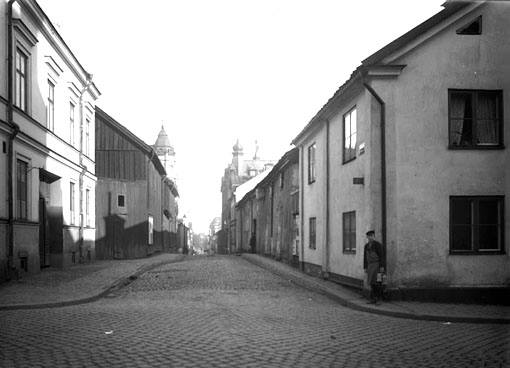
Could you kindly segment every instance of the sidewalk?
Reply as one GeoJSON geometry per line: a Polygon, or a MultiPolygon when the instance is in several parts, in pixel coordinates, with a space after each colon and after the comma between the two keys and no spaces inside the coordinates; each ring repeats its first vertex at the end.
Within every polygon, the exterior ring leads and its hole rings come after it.
{"type": "Polygon", "coordinates": [[[65,269],[44,269],[39,274],[27,275],[17,281],[13,280],[0,285],[0,310],[15,309],[27,309],[64,306],[84,303],[93,301],[103,296],[110,290],[129,282],[145,271],[163,264],[180,261],[185,257],[180,254],[161,253],[147,258],[128,260],[114,260],[98,261],[88,264],[75,265],[65,269]]]}
{"type": "Polygon", "coordinates": [[[510,306],[488,305],[458,304],[431,303],[400,301],[390,301],[375,305],[366,304],[366,299],[354,290],[329,281],[307,275],[299,270],[288,265],[263,256],[252,254],[242,254],[243,258],[250,262],[266,269],[307,289],[324,294],[334,299],[344,306],[361,311],[394,317],[421,320],[439,321],[445,323],[487,323],[510,324],[510,306]]]}

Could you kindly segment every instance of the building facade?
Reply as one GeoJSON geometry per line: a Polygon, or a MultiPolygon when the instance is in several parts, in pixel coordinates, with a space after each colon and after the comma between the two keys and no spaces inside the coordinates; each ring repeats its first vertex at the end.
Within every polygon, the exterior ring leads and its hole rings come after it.
{"type": "Polygon", "coordinates": [[[99,108],[96,109],[96,172],[98,178],[96,192],[96,251],[98,259],[120,259],[144,257],[156,252],[177,250],[177,225],[178,206],[176,200],[179,192],[171,179],[167,178],[164,168],[152,147],[148,145],[99,108]]]}
{"type": "Polygon", "coordinates": [[[235,205],[235,199],[234,192],[237,187],[247,181],[273,166],[275,161],[263,160],[258,156],[258,146],[256,146],[254,155],[252,159],[245,159],[243,148],[237,139],[237,143],[233,146],[232,161],[225,169],[221,184],[222,199],[221,232],[218,238],[218,253],[224,254],[233,252],[236,248],[236,232],[235,205]]]}
{"type": "Polygon", "coordinates": [[[294,148],[286,153],[257,183],[253,183],[246,194],[238,192],[246,185],[250,185],[249,181],[237,188],[236,197],[240,194],[239,200],[236,204],[237,242],[237,250],[241,252],[251,252],[269,256],[290,264],[297,264],[299,259],[299,190],[298,149],[294,148]]]}
{"type": "Polygon", "coordinates": [[[7,31],[1,33],[0,44],[0,75],[3,82],[0,86],[0,139],[2,146],[0,167],[0,279],[11,278],[22,270],[34,273],[44,267],[53,266],[62,267],[75,263],[93,260],[95,251],[94,207],[95,199],[94,125],[95,103],[100,94],[89,73],[82,66],[36,1],[30,0],[0,1],[0,28],[7,31]]]}
{"type": "Polygon", "coordinates": [[[509,141],[508,118],[502,113],[509,110],[510,69],[505,66],[510,54],[510,23],[510,6],[502,2],[448,2],[442,11],[367,58],[294,140],[300,151],[301,223],[303,237],[300,260],[304,269],[358,287],[363,285],[363,248],[366,231],[373,230],[385,245],[389,288],[402,295],[405,291],[444,290],[506,287],[510,278],[509,240],[510,220],[510,156],[505,146],[509,141]]]}

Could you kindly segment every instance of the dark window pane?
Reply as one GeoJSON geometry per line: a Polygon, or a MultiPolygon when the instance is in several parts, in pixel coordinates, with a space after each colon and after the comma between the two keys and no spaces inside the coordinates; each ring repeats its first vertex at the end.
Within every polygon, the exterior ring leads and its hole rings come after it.
{"type": "Polygon", "coordinates": [[[500,250],[499,233],[499,226],[495,225],[480,225],[479,228],[479,241],[478,248],[481,250],[500,250]]]}
{"type": "Polygon", "coordinates": [[[498,119],[498,94],[493,92],[479,92],[477,99],[477,107],[476,111],[477,119],[498,119]]]}
{"type": "Polygon", "coordinates": [[[451,92],[450,99],[450,117],[453,118],[469,119],[472,118],[472,94],[469,92],[451,92]]]}
{"type": "Polygon", "coordinates": [[[481,224],[490,224],[494,225],[499,223],[499,206],[497,200],[480,200],[478,206],[478,216],[479,214],[478,223],[481,224]]]}
{"type": "Polygon", "coordinates": [[[453,225],[452,228],[452,240],[451,249],[455,251],[462,251],[460,250],[467,251],[472,250],[471,231],[471,226],[461,225],[453,225]]]}
{"type": "Polygon", "coordinates": [[[495,145],[499,143],[499,122],[496,120],[477,120],[476,126],[477,140],[477,144],[495,145]]]}
{"type": "Polygon", "coordinates": [[[459,224],[471,225],[472,221],[471,219],[472,215],[471,206],[471,200],[467,199],[455,199],[451,201],[452,211],[452,224],[456,225],[459,224]]]}

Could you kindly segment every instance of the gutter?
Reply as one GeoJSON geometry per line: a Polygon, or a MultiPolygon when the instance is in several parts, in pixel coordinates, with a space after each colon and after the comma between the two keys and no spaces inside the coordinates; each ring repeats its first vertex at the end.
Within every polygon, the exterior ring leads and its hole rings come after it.
{"type": "Polygon", "coordinates": [[[301,177],[300,203],[299,213],[300,217],[300,234],[299,232],[301,250],[300,254],[301,262],[301,271],[305,271],[304,245],[304,187],[304,146],[301,144],[299,153],[301,157],[299,159],[301,173],[301,177]]]}
{"type": "Polygon", "coordinates": [[[8,148],[8,231],[7,254],[8,258],[7,262],[8,278],[9,280],[11,275],[10,271],[14,274],[16,269],[13,258],[14,252],[14,189],[13,185],[14,171],[14,141],[20,130],[19,126],[13,121],[13,40],[12,31],[13,27],[12,22],[12,9],[13,3],[17,0],[9,0],[7,4],[7,17],[8,21],[7,40],[7,49],[8,53],[7,62],[7,76],[8,92],[7,115],[7,123],[11,126],[12,130],[11,134],[9,135],[8,148]]]}
{"type": "MultiPolygon", "coordinates": [[[[377,100],[381,107],[380,112],[381,136],[380,140],[381,158],[381,211],[382,233],[382,242],[383,246],[387,246],[387,206],[386,169],[386,145],[385,134],[386,114],[385,103],[382,99],[373,88],[369,85],[364,78],[363,83],[364,87],[368,90],[371,95],[377,100]]],[[[386,251],[385,256],[386,258],[386,251]]]]}
{"type": "Polygon", "coordinates": [[[87,73],[87,81],[85,87],[81,90],[80,95],[79,101],[80,115],[80,140],[79,163],[81,170],[79,176],[79,209],[80,213],[79,234],[79,262],[83,263],[84,258],[83,254],[84,234],[84,181],[83,179],[87,171],[87,167],[85,166],[83,161],[84,153],[84,123],[85,119],[84,114],[84,95],[89,89],[92,83],[92,75],[87,73]]]}
{"type": "Polygon", "coordinates": [[[326,223],[325,242],[324,267],[323,278],[327,279],[329,278],[330,264],[329,266],[330,256],[330,204],[329,200],[330,196],[330,152],[329,148],[330,136],[330,120],[326,118],[326,183],[326,223]]]}

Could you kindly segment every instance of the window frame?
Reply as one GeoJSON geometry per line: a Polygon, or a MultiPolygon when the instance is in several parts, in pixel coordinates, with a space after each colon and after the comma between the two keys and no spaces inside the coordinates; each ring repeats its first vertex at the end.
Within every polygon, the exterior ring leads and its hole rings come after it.
{"type": "Polygon", "coordinates": [[[15,51],[14,74],[15,72],[14,85],[15,83],[14,90],[15,90],[14,97],[14,106],[15,106],[26,113],[28,113],[28,95],[29,59],[29,54],[17,46],[15,51]],[[23,66],[23,71],[18,68],[18,58],[24,61],[23,66]]]}
{"type": "Polygon", "coordinates": [[[72,181],[70,181],[69,190],[69,198],[70,200],[69,205],[70,221],[70,225],[76,225],[76,183],[72,181]]]}
{"type": "Polygon", "coordinates": [[[316,244],[317,224],[316,217],[309,217],[308,240],[309,240],[308,245],[309,249],[316,249],[316,244]]]}
{"type": "Polygon", "coordinates": [[[86,188],[85,193],[85,221],[86,227],[90,227],[90,192],[91,192],[90,188],[86,188]]]}
{"type": "Polygon", "coordinates": [[[356,234],[356,211],[342,212],[342,245],[343,253],[350,254],[356,254],[356,241],[357,243],[356,234]],[[354,220],[354,229],[351,225],[347,230],[345,226],[346,222],[346,218],[351,217],[349,216],[354,216],[349,219],[349,224],[352,225],[352,220],[354,220]],[[354,244],[351,244],[350,237],[354,234],[354,244]],[[349,247],[347,246],[349,243],[349,247]]]}
{"type": "Polygon", "coordinates": [[[498,255],[505,254],[505,210],[504,206],[505,200],[505,196],[498,195],[490,196],[449,196],[449,255],[498,255]],[[498,202],[500,212],[498,215],[499,234],[498,235],[500,240],[499,249],[479,250],[479,233],[477,229],[480,225],[477,210],[478,209],[477,204],[482,200],[487,200],[490,199],[498,202]],[[468,200],[475,205],[470,226],[471,230],[471,243],[472,249],[468,250],[452,250],[454,233],[454,225],[459,225],[453,223],[453,202],[460,199],[468,200]],[[479,222],[474,222],[476,218],[479,222]]]}
{"type": "Polygon", "coordinates": [[[76,105],[71,99],[69,102],[69,125],[70,123],[69,132],[70,136],[69,143],[71,146],[75,147],[75,134],[75,125],[76,109],[76,105]]]}
{"type": "Polygon", "coordinates": [[[492,90],[484,89],[460,89],[450,88],[448,91],[448,149],[455,150],[485,150],[504,149],[504,121],[503,98],[503,89],[497,89],[492,90]],[[492,93],[496,94],[498,101],[498,111],[496,111],[498,123],[498,144],[479,144],[473,143],[476,137],[477,116],[476,116],[478,100],[478,93],[492,93]],[[472,95],[472,128],[473,135],[471,144],[467,146],[459,146],[452,144],[452,120],[451,113],[452,107],[451,103],[452,97],[452,93],[468,93],[472,95]]]}
{"type": "Polygon", "coordinates": [[[309,145],[307,149],[308,171],[308,184],[313,184],[316,180],[316,150],[317,152],[316,146],[316,142],[313,142],[313,143],[309,145]],[[313,152],[313,160],[312,157],[312,150],[313,152]]]}
{"type": "Polygon", "coordinates": [[[47,80],[48,84],[47,108],[46,121],[46,125],[47,129],[53,132],[54,130],[54,121],[55,115],[54,115],[55,93],[55,83],[51,80],[49,79],[47,80]]]}
{"type": "Polygon", "coordinates": [[[28,204],[29,202],[29,162],[19,158],[17,158],[16,161],[16,218],[20,220],[28,220],[29,216],[28,210],[29,208],[28,204]],[[24,179],[25,179],[23,188],[21,188],[20,173],[20,164],[24,165],[24,179]],[[24,195],[24,201],[20,199],[22,192],[24,195]]]}
{"type": "Polygon", "coordinates": [[[357,157],[356,151],[357,151],[357,111],[357,106],[355,105],[346,112],[343,116],[342,121],[343,135],[342,158],[342,164],[346,164],[356,159],[357,157]],[[354,134],[355,140],[353,152],[353,156],[347,157],[346,152],[346,145],[347,141],[346,132],[346,119],[347,115],[351,117],[349,120],[351,133],[349,136],[349,148],[352,142],[351,139],[354,134]],[[352,131],[352,113],[356,110],[356,118],[354,124],[356,129],[353,135],[352,131]]]}
{"type": "Polygon", "coordinates": [[[88,117],[86,117],[85,128],[85,155],[88,157],[90,157],[90,127],[91,119],[88,117]]]}

